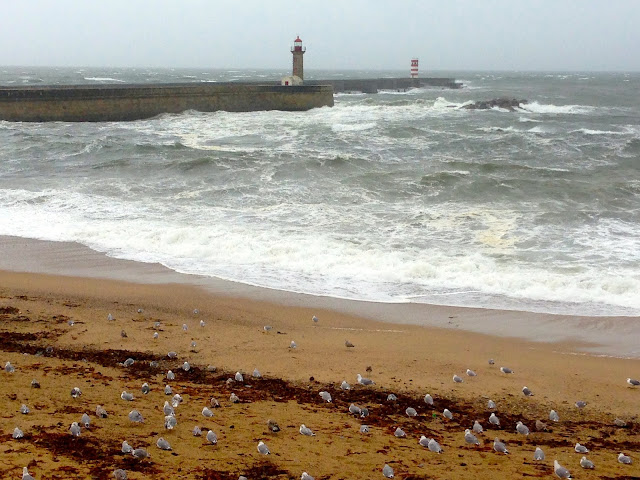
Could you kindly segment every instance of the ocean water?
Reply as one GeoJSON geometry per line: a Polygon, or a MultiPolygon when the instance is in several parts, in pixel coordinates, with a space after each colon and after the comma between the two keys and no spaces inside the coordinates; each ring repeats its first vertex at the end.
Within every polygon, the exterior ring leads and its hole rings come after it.
{"type": "MultiPolygon", "coordinates": [[[[132,122],[86,123],[0,123],[0,234],[56,241],[75,241],[114,257],[160,263],[179,272],[216,277],[283,290],[383,302],[416,302],[589,315],[640,315],[640,95],[640,73],[437,72],[437,76],[452,76],[466,85],[460,90],[428,88],[399,92],[336,95],[334,107],[302,112],[203,113],[191,111],[132,122]],[[460,108],[469,102],[507,96],[529,100],[515,112],[499,110],[476,111],[460,108]]],[[[90,84],[278,80],[286,71],[254,71],[0,67],[0,85],[90,84]]],[[[308,71],[307,78],[405,76],[408,72],[348,72],[308,71]]]]}

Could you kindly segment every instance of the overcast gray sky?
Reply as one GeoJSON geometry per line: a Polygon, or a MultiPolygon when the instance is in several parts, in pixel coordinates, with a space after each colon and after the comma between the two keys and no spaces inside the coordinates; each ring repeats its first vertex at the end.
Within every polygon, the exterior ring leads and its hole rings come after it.
{"type": "Polygon", "coordinates": [[[286,0],[50,0],[0,0],[3,21],[0,30],[0,64],[42,66],[142,66],[220,68],[290,68],[291,56],[289,49],[296,35],[300,35],[307,48],[305,67],[309,69],[406,69],[412,56],[419,56],[421,70],[611,70],[640,71],[640,0],[422,0],[286,0]]]}

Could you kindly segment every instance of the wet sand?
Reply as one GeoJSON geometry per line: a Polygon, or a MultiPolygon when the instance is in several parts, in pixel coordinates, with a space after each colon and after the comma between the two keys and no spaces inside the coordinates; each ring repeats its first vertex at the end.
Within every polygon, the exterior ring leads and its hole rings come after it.
{"type": "MultiPolygon", "coordinates": [[[[303,470],[318,478],[381,478],[385,462],[395,468],[396,478],[433,479],[552,478],[554,458],[572,471],[574,478],[640,478],[640,421],[638,417],[640,390],[628,387],[626,377],[640,377],[640,360],[580,354],[583,344],[532,341],[479,334],[459,329],[385,322],[310,298],[288,302],[230,292],[213,292],[209,285],[170,284],[172,273],[160,280],[161,267],[147,266],[158,271],[147,275],[126,267],[121,271],[145,283],[106,279],[0,271],[0,361],[15,364],[15,373],[0,371],[3,387],[0,397],[0,478],[20,478],[23,465],[38,479],[109,478],[115,468],[126,468],[130,479],[154,478],[175,479],[299,478],[303,470]],[[171,398],[162,393],[166,383],[185,400],[176,408],[177,428],[165,430],[162,404],[171,398]],[[478,446],[466,446],[463,433],[477,419],[486,428],[478,446]],[[597,470],[582,470],[573,447],[577,441],[587,446],[597,470]],[[142,461],[120,453],[122,441],[149,450],[151,458],[142,461]],[[87,412],[92,424],[75,439],[69,433],[69,425],[87,412]],[[418,445],[419,435],[436,438],[445,451],[439,456],[418,445]],[[501,427],[488,425],[487,399],[495,400],[501,427]],[[510,455],[499,455],[491,449],[495,436],[506,442],[510,455]],[[200,413],[213,396],[221,403],[210,419],[200,413]],[[351,402],[370,409],[365,419],[347,413],[351,402]],[[145,418],[143,425],[130,422],[126,416],[135,407],[145,418]],[[633,457],[634,465],[620,465],[616,459],[621,450],[633,457]],[[377,382],[369,388],[356,384],[357,372],[377,382]],[[528,437],[515,432],[516,421],[522,421],[532,430],[528,437]],[[162,451],[154,445],[159,436],[169,441],[174,450],[162,451]],[[259,455],[255,447],[261,439],[271,448],[270,456],[259,455]],[[204,437],[208,428],[218,434],[218,445],[209,445],[204,437]],[[546,452],[546,460],[536,463],[532,458],[536,445],[546,452]],[[313,437],[301,436],[298,430],[302,422],[317,434],[313,437]],[[274,434],[267,429],[267,419],[275,419],[282,430],[274,434]],[[10,438],[16,425],[26,433],[22,440],[10,438]],[[95,417],[98,403],[108,411],[108,419],[95,417]],[[558,424],[547,420],[552,407],[561,415],[558,424]],[[546,421],[547,431],[535,431],[535,419],[546,421]],[[333,395],[332,403],[324,402],[318,394],[323,390],[333,395]],[[131,403],[119,397],[124,390],[135,394],[131,403]],[[229,381],[238,370],[244,374],[244,382],[229,381]],[[407,439],[392,435],[397,426],[405,430],[407,439]],[[423,403],[426,392],[434,396],[435,406],[423,403]],[[202,426],[203,437],[191,435],[194,425],[202,426]],[[507,376],[498,370],[503,364],[516,372],[507,376]],[[526,385],[536,394],[526,398],[520,390],[526,385]],[[144,396],[139,388],[148,381],[152,391],[144,396]],[[177,373],[175,381],[165,380],[168,368],[177,373]],[[353,386],[348,392],[338,388],[343,379],[353,386]],[[419,416],[409,418],[404,412],[411,405],[419,416]],[[83,394],[72,399],[70,390],[77,385],[83,394]],[[23,402],[32,410],[25,416],[18,412],[23,402]],[[443,419],[443,408],[453,411],[453,420],[443,419]],[[577,399],[588,402],[584,410],[574,407],[577,399]],[[130,368],[120,365],[129,357],[136,361],[130,368]],[[454,384],[452,374],[463,376],[464,383],[454,384]],[[624,428],[613,425],[616,417],[626,421],[624,428]],[[187,360],[192,366],[187,373],[179,367],[187,360]],[[389,392],[399,396],[396,402],[386,401],[389,392]],[[371,426],[368,434],[359,433],[362,424],[371,426]],[[230,402],[231,392],[237,394],[241,403],[230,402]],[[475,370],[478,377],[467,377],[466,368],[475,370]],[[31,379],[38,380],[42,388],[31,388],[31,379]],[[168,359],[169,350],[177,352],[177,359],[168,359]],[[257,367],[263,378],[250,376],[257,367]],[[356,347],[344,347],[348,338],[356,347]],[[292,339],[299,347],[289,348],[292,339]]],[[[463,321],[466,310],[424,306],[435,317],[463,321]]],[[[519,314],[503,311],[505,321],[519,314]]]]}

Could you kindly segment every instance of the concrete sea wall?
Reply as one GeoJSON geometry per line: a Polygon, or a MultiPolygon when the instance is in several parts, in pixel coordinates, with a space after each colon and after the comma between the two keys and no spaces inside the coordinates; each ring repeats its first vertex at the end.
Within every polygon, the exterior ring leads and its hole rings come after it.
{"type": "Polygon", "coordinates": [[[452,78],[427,77],[421,78],[388,78],[361,79],[307,80],[304,85],[332,85],[335,93],[342,92],[351,92],[378,93],[379,90],[407,90],[413,88],[418,88],[428,86],[455,89],[461,88],[462,84],[457,82],[452,78]]]}
{"type": "Polygon", "coordinates": [[[186,110],[243,112],[265,110],[302,111],[324,106],[333,106],[333,88],[329,85],[286,86],[231,83],[215,84],[184,84],[87,86],[83,85],[40,87],[0,87],[0,120],[33,122],[48,121],[124,121],[148,118],[164,113],[178,113],[186,110]]]}

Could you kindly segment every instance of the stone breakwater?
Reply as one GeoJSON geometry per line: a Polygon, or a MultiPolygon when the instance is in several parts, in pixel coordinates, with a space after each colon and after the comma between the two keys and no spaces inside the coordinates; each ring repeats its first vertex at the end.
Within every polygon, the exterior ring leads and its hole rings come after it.
{"type": "Polygon", "coordinates": [[[21,87],[0,87],[0,120],[33,122],[54,121],[83,122],[124,121],[148,118],[164,113],[178,113],[188,110],[208,112],[223,110],[233,112],[242,112],[268,110],[303,111],[325,106],[333,106],[333,88],[329,85],[285,86],[228,82],[230,83],[200,84],[120,85],[98,86],[77,85],[69,86],[21,87]]]}

